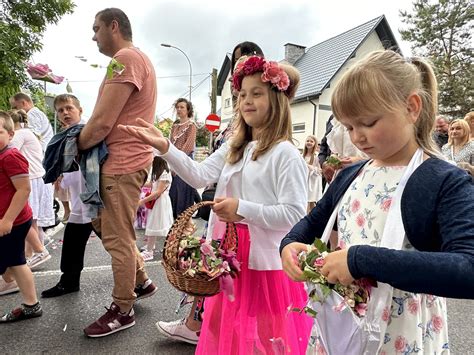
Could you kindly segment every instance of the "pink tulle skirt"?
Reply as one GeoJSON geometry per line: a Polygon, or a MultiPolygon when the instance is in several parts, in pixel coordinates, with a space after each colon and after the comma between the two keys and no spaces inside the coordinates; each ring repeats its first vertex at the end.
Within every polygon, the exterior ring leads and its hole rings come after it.
{"type": "Polygon", "coordinates": [[[268,271],[249,270],[248,265],[250,242],[248,226],[237,224],[238,246],[237,258],[241,263],[241,272],[234,282],[235,301],[231,302],[222,292],[205,300],[202,329],[195,354],[305,354],[313,321],[305,313],[299,314],[288,309],[295,307],[301,308],[306,305],[307,297],[303,284],[291,281],[282,270],[268,271]]]}

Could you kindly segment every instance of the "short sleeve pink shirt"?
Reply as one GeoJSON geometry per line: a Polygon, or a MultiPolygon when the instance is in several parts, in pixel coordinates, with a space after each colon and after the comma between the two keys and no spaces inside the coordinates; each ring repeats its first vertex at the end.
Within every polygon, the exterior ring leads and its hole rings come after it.
{"type": "Polygon", "coordinates": [[[147,121],[153,123],[155,113],[157,94],[156,75],[152,64],[148,57],[137,48],[132,47],[119,50],[113,58],[126,67],[121,73],[115,72],[111,79],[105,78],[100,87],[98,97],[99,101],[105,85],[116,83],[129,83],[135,86],[135,89],[130,96],[118,118],[117,122],[105,140],[109,151],[109,156],[102,168],[102,173],[119,175],[136,172],[149,167],[152,162],[152,147],[131,136],[117,128],[118,124],[131,125],[135,125],[138,117],[142,118],[147,121]]]}

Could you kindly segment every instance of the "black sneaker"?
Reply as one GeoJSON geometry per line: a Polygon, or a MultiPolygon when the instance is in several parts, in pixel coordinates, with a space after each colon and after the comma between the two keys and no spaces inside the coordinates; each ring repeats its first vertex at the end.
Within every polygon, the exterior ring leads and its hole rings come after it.
{"type": "Polygon", "coordinates": [[[43,312],[41,306],[39,302],[32,306],[28,306],[24,304],[21,305],[21,307],[15,309],[3,315],[0,319],[0,323],[14,322],[37,317],[41,316],[43,312]]]}
{"type": "Polygon", "coordinates": [[[42,292],[41,295],[42,298],[51,298],[61,296],[69,293],[76,292],[80,290],[80,286],[72,287],[65,287],[60,283],[59,283],[53,287],[42,292]]]}

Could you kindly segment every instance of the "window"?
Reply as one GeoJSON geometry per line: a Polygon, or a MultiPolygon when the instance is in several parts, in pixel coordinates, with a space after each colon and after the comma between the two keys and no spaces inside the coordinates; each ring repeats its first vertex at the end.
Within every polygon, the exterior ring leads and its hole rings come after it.
{"type": "Polygon", "coordinates": [[[225,98],[225,102],[224,107],[227,108],[231,106],[231,98],[227,98],[226,100],[225,98]]]}
{"type": "Polygon", "coordinates": [[[297,124],[293,124],[293,132],[296,133],[304,133],[305,131],[305,123],[295,123],[297,124]]]}

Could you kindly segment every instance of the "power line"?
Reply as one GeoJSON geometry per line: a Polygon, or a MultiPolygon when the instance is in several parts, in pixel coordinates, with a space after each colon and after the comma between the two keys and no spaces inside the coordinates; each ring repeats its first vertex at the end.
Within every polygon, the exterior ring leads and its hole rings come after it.
{"type": "MultiPolygon", "coordinates": [[[[207,76],[203,79],[196,85],[192,87],[191,93],[192,93],[201,85],[208,79],[211,77],[211,74],[207,73],[207,76]]],[[[173,103],[167,110],[158,115],[158,117],[162,118],[164,114],[165,114],[174,108],[174,107],[173,103]]],[[[178,97],[182,97],[190,91],[186,90],[185,92],[178,96],[178,97]]]]}

